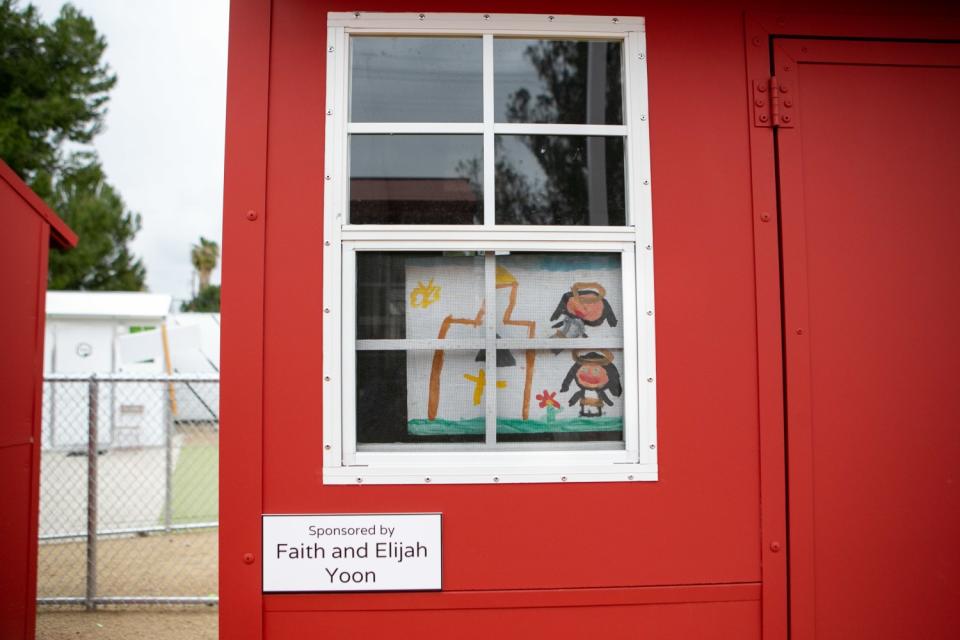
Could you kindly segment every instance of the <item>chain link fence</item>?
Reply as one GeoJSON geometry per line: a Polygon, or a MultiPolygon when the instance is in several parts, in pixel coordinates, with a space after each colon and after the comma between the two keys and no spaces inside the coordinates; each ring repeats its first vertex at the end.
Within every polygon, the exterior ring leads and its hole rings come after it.
{"type": "Polygon", "coordinates": [[[38,603],[42,605],[83,605],[91,609],[101,604],[212,604],[217,602],[217,564],[219,380],[217,376],[176,375],[148,376],[112,375],[47,375],[44,381],[43,400],[38,575],[38,603]]]}

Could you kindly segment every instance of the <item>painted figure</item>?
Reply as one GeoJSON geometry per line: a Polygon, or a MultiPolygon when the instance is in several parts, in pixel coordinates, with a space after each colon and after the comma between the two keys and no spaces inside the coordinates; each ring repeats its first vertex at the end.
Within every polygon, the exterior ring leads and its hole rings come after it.
{"type": "Polygon", "coordinates": [[[574,363],[568,372],[559,391],[564,392],[568,391],[572,382],[576,382],[579,390],[570,397],[568,404],[572,406],[579,402],[580,410],[579,415],[583,417],[601,417],[603,404],[610,406],[614,404],[606,392],[618,397],[623,393],[619,372],[613,364],[613,354],[607,349],[598,353],[593,351],[582,353],[578,350],[573,350],[574,363]]]}
{"type": "Polygon", "coordinates": [[[606,292],[603,286],[595,282],[575,282],[569,292],[564,293],[550,320],[555,321],[562,317],[561,321],[551,326],[557,330],[553,337],[560,338],[573,338],[588,337],[584,326],[595,327],[607,322],[610,327],[616,327],[618,321],[610,305],[605,296],[606,292]]]}

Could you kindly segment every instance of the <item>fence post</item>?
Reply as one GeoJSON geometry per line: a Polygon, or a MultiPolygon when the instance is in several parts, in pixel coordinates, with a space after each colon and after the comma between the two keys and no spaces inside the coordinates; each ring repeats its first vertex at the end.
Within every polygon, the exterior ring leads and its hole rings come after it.
{"type": "Polygon", "coordinates": [[[86,556],[87,567],[85,604],[88,611],[96,608],[95,600],[97,592],[97,529],[98,509],[97,498],[98,476],[98,404],[99,392],[96,374],[92,374],[88,384],[88,432],[87,455],[87,523],[86,556]]]}
{"type": "Polygon", "coordinates": [[[169,398],[164,404],[165,454],[165,487],[164,520],[165,526],[168,532],[172,525],[172,492],[173,470],[173,428],[172,430],[173,416],[169,398]]]}

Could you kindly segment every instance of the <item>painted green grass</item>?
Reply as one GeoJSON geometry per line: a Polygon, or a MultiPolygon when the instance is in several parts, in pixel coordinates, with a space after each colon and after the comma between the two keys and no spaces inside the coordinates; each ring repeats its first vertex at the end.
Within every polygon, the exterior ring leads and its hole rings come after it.
{"type": "MultiPolygon", "coordinates": [[[[602,431],[623,431],[623,420],[621,416],[578,417],[549,420],[530,420],[497,418],[497,432],[504,434],[559,433],[593,432],[602,431]]],[[[411,435],[422,436],[457,435],[475,435],[485,433],[485,419],[481,417],[461,420],[451,420],[437,419],[432,421],[424,419],[408,420],[408,430],[411,435]]]]}
{"type": "Polygon", "coordinates": [[[173,476],[172,519],[175,524],[216,521],[218,517],[218,448],[215,442],[194,442],[186,444],[181,448],[173,476]]]}

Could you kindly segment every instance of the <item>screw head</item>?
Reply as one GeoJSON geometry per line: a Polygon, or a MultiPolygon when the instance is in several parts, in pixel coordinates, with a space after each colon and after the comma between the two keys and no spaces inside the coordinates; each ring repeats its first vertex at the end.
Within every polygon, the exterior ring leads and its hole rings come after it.
{"type": "Polygon", "coordinates": [[[649,185],[649,180],[644,180],[643,183],[645,185],[649,185]]]}
{"type": "Polygon", "coordinates": [[[796,334],[799,335],[803,335],[804,331],[803,328],[797,328],[796,330],[796,334]]]}
{"type": "Polygon", "coordinates": [[[789,123],[791,120],[791,116],[787,115],[783,115],[782,118],[783,122],[785,123],[789,123]]]}
{"type": "Polygon", "coordinates": [[[493,480],[494,483],[498,483],[500,479],[498,478],[500,477],[494,477],[493,480]]]}
{"type": "Polygon", "coordinates": [[[639,59],[644,60],[646,56],[645,57],[645,53],[639,53],[638,55],[639,59]]]}
{"type": "Polygon", "coordinates": [[[755,106],[758,107],[762,107],[765,105],[765,101],[761,99],[757,99],[755,102],[755,106]]]}
{"type": "Polygon", "coordinates": [[[431,478],[429,477],[425,477],[425,481],[426,483],[430,483],[431,482],[431,478]]]}
{"type": "Polygon", "coordinates": [[[332,45],[328,47],[328,52],[332,53],[334,51],[334,47],[332,45]]]}
{"type": "Polygon", "coordinates": [[[330,242],[328,241],[326,241],[324,242],[325,246],[330,246],[330,242]]]}
{"type": "Polygon", "coordinates": [[[650,250],[652,250],[652,245],[647,244],[645,248],[649,251],[650,250]]]}
{"type": "Polygon", "coordinates": [[[656,449],[656,445],[654,444],[650,444],[649,447],[652,450],[656,449]]]}
{"type": "Polygon", "coordinates": [[[764,93],[767,91],[767,87],[763,84],[759,84],[757,87],[757,91],[760,93],[764,93]]]}
{"type": "Polygon", "coordinates": [[[328,313],[330,313],[330,309],[328,308],[324,308],[324,313],[330,314],[328,313]]]}
{"type": "Polygon", "coordinates": [[[640,120],[642,121],[645,121],[647,118],[645,114],[643,114],[640,116],[640,120]]]}
{"type": "Polygon", "coordinates": [[[766,114],[762,114],[759,116],[759,120],[762,122],[767,122],[769,118],[768,117],[766,114]]]}
{"type": "Polygon", "coordinates": [[[328,116],[332,115],[332,109],[328,109],[326,112],[326,113],[328,116]]]}
{"type": "Polygon", "coordinates": [[[561,479],[564,483],[565,482],[567,481],[567,477],[566,476],[562,476],[561,479]]]}
{"type": "Polygon", "coordinates": [[[647,380],[648,383],[652,383],[654,382],[654,378],[650,377],[648,377],[647,380]]]}
{"type": "Polygon", "coordinates": [[[243,556],[243,562],[246,564],[253,564],[255,559],[253,554],[251,553],[245,553],[243,556]]]}
{"type": "Polygon", "coordinates": [[[246,212],[246,217],[248,221],[255,221],[258,216],[255,210],[250,210],[246,212]]]}
{"type": "Polygon", "coordinates": [[[628,475],[628,480],[633,480],[634,478],[634,476],[632,475],[628,475]]]}
{"type": "Polygon", "coordinates": [[[781,84],[779,87],[780,92],[782,93],[786,93],[789,91],[789,87],[785,85],[781,84]]]}
{"type": "Polygon", "coordinates": [[[772,219],[769,213],[762,213],[760,216],[761,221],[764,222],[768,222],[772,219]]]}
{"type": "Polygon", "coordinates": [[[325,177],[325,181],[326,179],[327,181],[331,180],[331,176],[330,175],[326,175],[325,177]]]}
{"type": "Polygon", "coordinates": [[[649,316],[651,316],[653,315],[653,311],[651,310],[649,310],[645,313],[649,316]]]}
{"type": "Polygon", "coordinates": [[[488,20],[490,19],[490,15],[488,14],[484,14],[483,17],[484,20],[488,20]]]}
{"type": "Polygon", "coordinates": [[[759,46],[763,43],[762,42],[761,38],[758,36],[754,36],[752,39],[752,44],[755,46],[759,46]]]}
{"type": "Polygon", "coordinates": [[[421,13],[419,14],[418,15],[418,19],[422,21],[425,19],[425,14],[421,13]]]}
{"type": "Polygon", "coordinates": [[[555,20],[555,17],[551,15],[549,16],[548,17],[548,21],[552,21],[551,22],[555,20]]]}
{"type": "Polygon", "coordinates": [[[331,445],[330,444],[327,444],[323,446],[325,450],[329,450],[331,449],[331,445]]]}
{"type": "Polygon", "coordinates": [[[774,541],[770,543],[769,547],[772,552],[776,553],[780,551],[781,549],[781,545],[778,541],[774,541]]]}
{"type": "Polygon", "coordinates": [[[785,99],[783,103],[784,107],[789,108],[793,106],[793,104],[792,100],[788,99],[785,99]]]}
{"type": "Polygon", "coordinates": [[[358,484],[360,484],[364,481],[363,480],[361,477],[359,477],[355,479],[358,484]]]}
{"type": "Polygon", "coordinates": [[[615,17],[613,17],[612,20],[613,23],[617,23],[619,22],[619,18],[615,17]]]}
{"type": "Polygon", "coordinates": [[[325,382],[330,382],[331,380],[330,376],[325,376],[324,379],[325,382]]]}

